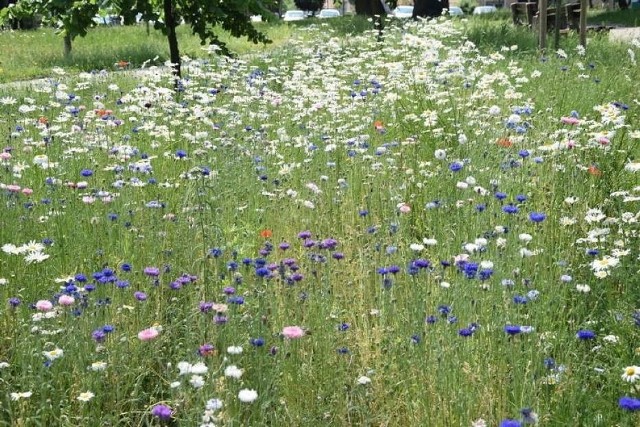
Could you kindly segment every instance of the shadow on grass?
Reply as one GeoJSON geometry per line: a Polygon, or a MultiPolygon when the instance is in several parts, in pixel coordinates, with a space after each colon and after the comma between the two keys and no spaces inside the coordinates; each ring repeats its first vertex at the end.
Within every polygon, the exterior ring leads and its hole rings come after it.
{"type": "Polygon", "coordinates": [[[606,26],[611,25],[629,27],[633,27],[640,26],[640,9],[629,9],[627,10],[601,11],[592,12],[588,17],[588,24],[593,25],[604,25],[606,26]]]}

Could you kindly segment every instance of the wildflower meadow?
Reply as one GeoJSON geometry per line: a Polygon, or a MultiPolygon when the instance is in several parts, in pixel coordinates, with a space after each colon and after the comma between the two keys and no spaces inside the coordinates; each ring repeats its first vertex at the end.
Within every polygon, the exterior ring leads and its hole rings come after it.
{"type": "Polygon", "coordinates": [[[376,30],[340,38],[325,23],[301,27],[279,48],[231,59],[202,52],[202,58],[186,60],[177,87],[167,67],[71,73],[57,67],[48,79],[26,85],[0,87],[0,215],[0,426],[476,426],[640,426],[640,101],[639,40],[622,46],[593,35],[586,50],[570,39],[558,50],[541,53],[507,44],[494,49],[475,45],[463,23],[442,20],[389,25],[381,37],[376,30]]]}

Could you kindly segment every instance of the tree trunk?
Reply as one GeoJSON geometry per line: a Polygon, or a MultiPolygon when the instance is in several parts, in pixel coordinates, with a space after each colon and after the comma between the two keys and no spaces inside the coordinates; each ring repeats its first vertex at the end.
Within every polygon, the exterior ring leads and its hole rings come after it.
{"type": "Polygon", "coordinates": [[[361,15],[373,16],[374,15],[381,15],[381,16],[385,14],[384,8],[380,0],[356,0],[355,2],[356,14],[361,15]]]}
{"type": "Polygon", "coordinates": [[[69,58],[71,53],[72,47],[72,40],[70,35],[66,33],[63,39],[64,47],[64,56],[65,58],[69,58]]]}
{"type": "Polygon", "coordinates": [[[580,18],[579,35],[580,45],[586,48],[586,44],[587,36],[586,32],[587,18],[587,0],[580,0],[581,7],[580,8],[580,18]]]}
{"type": "MultiPolygon", "coordinates": [[[[170,52],[170,60],[172,65],[173,73],[178,80],[181,76],[181,65],[178,44],[176,33],[176,23],[173,4],[173,0],[163,0],[165,23],[167,30],[167,35],[170,52]]],[[[177,86],[177,79],[176,84],[177,86]]]]}
{"type": "Polygon", "coordinates": [[[546,49],[547,27],[547,18],[548,0],[539,0],[539,6],[538,8],[539,12],[538,17],[539,21],[538,26],[539,24],[539,48],[543,53],[546,49]]]}

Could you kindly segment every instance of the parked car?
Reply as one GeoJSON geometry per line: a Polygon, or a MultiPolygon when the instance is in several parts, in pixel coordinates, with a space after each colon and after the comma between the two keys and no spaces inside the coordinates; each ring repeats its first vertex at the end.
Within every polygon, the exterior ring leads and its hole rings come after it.
{"type": "Polygon", "coordinates": [[[93,22],[97,25],[110,25],[112,26],[121,24],[121,17],[117,15],[106,15],[102,16],[100,15],[95,15],[93,19],[93,22]]]}
{"type": "Polygon", "coordinates": [[[455,6],[451,6],[450,8],[449,6],[448,14],[451,16],[463,16],[464,14],[463,10],[459,7],[455,6]]]}
{"type": "Polygon", "coordinates": [[[323,9],[318,13],[317,17],[321,19],[330,18],[340,17],[341,16],[340,12],[336,9],[323,9]]]}
{"type": "Polygon", "coordinates": [[[478,15],[485,14],[494,13],[498,10],[495,6],[491,5],[489,6],[479,6],[475,7],[473,11],[473,15],[478,15]]]}
{"type": "Polygon", "coordinates": [[[392,12],[392,14],[395,18],[404,19],[411,18],[413,15],[414,6],[397,6],[392,12]]]}
{"type": "Polygon", "coordinates": [[[303,11],[299,10],[289,10],[291,11],[286,11],[284,15],[283,16],[283,21],[289,22],[291,21],[295,21],[304,20],[305,18],[305,14],[303,11]]]}

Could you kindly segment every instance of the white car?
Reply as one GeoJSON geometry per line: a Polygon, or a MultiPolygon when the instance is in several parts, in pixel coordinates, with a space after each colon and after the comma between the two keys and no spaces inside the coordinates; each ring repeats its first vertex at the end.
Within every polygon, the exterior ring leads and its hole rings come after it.
{"type": "Polygon", "coordinates": [[[340,12],[336,9],[322,9],[317,16],[317,17],[321,19],[330,18],[341,17],[340,12]]]}
{"type": "Polygon", "coordinates": [[[464,14],[463,10],[459,7],[455,6],[451,6],[448,11],[448,14],[451,16],[463,16],[464,14]]]}
{"type": "Polygon", "coordinates": [[[284,15],[283,16],[283,21],[289,22],[291,21],[295,21],[304,20],[305,18],[305,14],[303,11],[299,10],[289,10],[291,11],[286,11],[284,15]]]}
{"type": "Polygon", "coordinates": [[[492,6],[479,6],[475,7],[473,11],[473,15],[478,15],[485,14],[494,13],[498,10],[497,9],[496,7],[491,5],[492,6]]]}
{"type": "Polygon", "coordinates": [[[392,15],[397,18],[403,19],[412,18],[413,14],[414,7],[412,6],[398,6],[392,11],[392,15]]]}

